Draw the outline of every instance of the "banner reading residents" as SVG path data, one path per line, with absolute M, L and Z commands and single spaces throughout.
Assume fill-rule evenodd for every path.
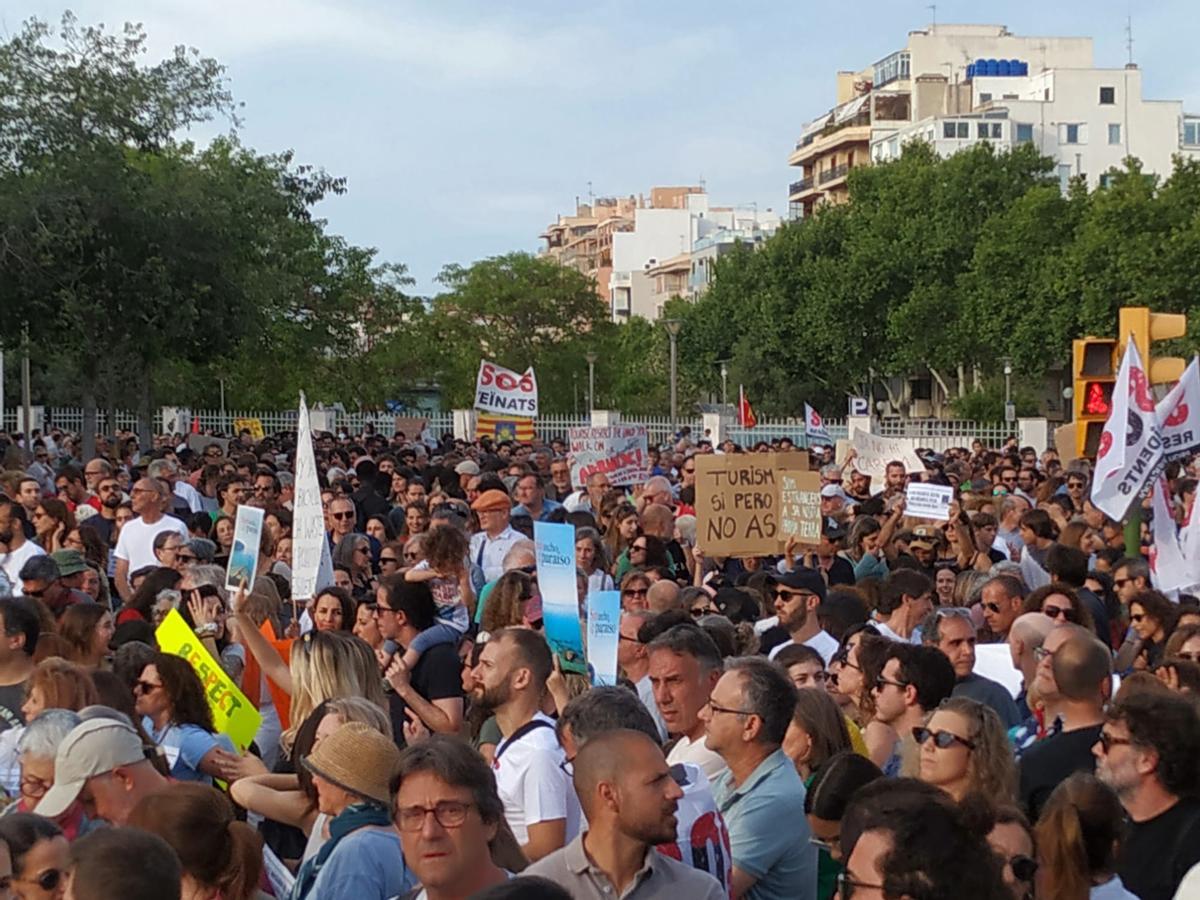
M 649 466 L 647 430 L 645 426 L 613 425 L 614 426 L 572 428 L 568 430 L 572 484 L 581 487 L 587 485 L 587 480 L 593 473 L 604 473 L 612 486 L 622 486 L 642 483 L 648 478 Z

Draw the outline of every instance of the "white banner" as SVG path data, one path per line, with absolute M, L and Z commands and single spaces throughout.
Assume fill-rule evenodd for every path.
M 810 445 L 833 446 L 834 442 L 830 436 L 819 413 L 805 402 L 805 410 L 806 436 Z
M 1179 381 L 1156 406 L 1156 413 L 1162 436 L 1165 458 L 1170 461 L 1188 456 L 1200 447 L 1200 358 L 1194 357 Z
M 1163 461 L 1163 445 L 1159 429 L 1154 400 L 1136 347 L 1131 336 L 1128 342 L 1113 392 L 1112 412 L 1104 427 L 1097 454 L 1091 498 L 1094 505 L 1117 522 L 1124 518 L 1130 506 L 1158 471 Z
M 475 391 L 474 408 L 481 411 L 533 418 L 538 416 L 538 390 L 533 368 L 528 368 L 523 374 L 507 369 L 485 360 L 480 363 Z
M 568 433 L 572 484 L 581 487 L 585 485 L 589 476 L 597 472 L 605 473 L 611 486 L 640 484 L 647 480 L 649 471 L 648 440 L 646 426 L 613 425 L 605 427 L 569 428 Z
M 954 489 L 950 486 L 932 484 L 921 482 L 911 482 L 907 485 L 905 515 L 941 521 L 948 521 L 950 505 L 953 499 Z
M 322 566 L 323 546 L 328 553 L 323 510 L 315 460 L 309 416 L 305 398 L 301 392 L 299 409 L 294 498 L 292 541 L 292 596 L 294 600 L 306 600 L 314 597 L 318 588 L 319 573 Z
M 1164 477 L 1157 477 L 1152 488 L 1152 541 L 1149 561 L 1153 586 L 1161 592 L 1176 592 L 1192 583 L 1188 565 L 1183 556 L 1169 498 L 1167 482 Z
M 915 440 L 908 438 L 888 438 L 877 436 L 859 429 L 853 429 L 850 445 L 856 452 L 854 463 L 855 471 L 872 476 L 872 491 L 883 491 L 887 464 L 894 461 L 902 463 L 908 473 L 925 472 L 925 466 L 915 452 Z

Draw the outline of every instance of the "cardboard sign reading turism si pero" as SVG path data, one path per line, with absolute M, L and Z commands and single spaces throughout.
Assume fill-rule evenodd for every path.
M 696 455 L 696 504 L 698 545 L 710 556 L 758 556 L 780 553 L 791 533 L 797 533 L 803 543 L 817 543 L 820 529 L 819 501 L 814 504 L 812 495 L 819 489 L 819 475 L 809 472 L 803 453 L 750 453 L 752 454 Z M 816 537 L 811 537 L 815 525 Z

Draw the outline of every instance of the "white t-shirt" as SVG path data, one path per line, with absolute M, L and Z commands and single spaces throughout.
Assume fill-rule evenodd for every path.
M 805 645 L 817 651 L 821 656 L 827 667 L 839 647 L 838 641 L 822 629 L 810 639 L 803 641 Z M 792 639 L 773 648 L 769 654 L 769 659 L 774 660 L 779 652 L 784 648 L 796 644 Z
M 683 796 L 679 799 L 676 813 L 677 823 L 677 835 L 674 843 L 658 845 L 656 849 L 662 854 L 713 876 L 727 889 L 731 882 L 732 859 L 728 829 L 715 801 L 710 783 L 698 766 L 691 763 L 682 763 L 687 781 L 681 785 Z
M 155 566 L 160 565 L 153 551 L 154 538 L 160 533 L 166 531 L 175 531 L 183 541 L 187 541 L 190 536 L 184 523 L 179 519 L 169 515 L 165 515 L 152 525 L 147 525 L 140 516 L 127 522 L 122 528 L 115 551 L 115 558 L 129 562 L 128 571 L 131 573 L 147 566 Z
M 520 845 L 528 843 L 528 826 L 561 818 L 566 820 L 565 842 L 573 841 L 580 828 L 581 812 L 571 779 L 561 766 L 565 756 L 557 740 L 553 720 L 541 713 L 536 713 L 533 720 L 544 724 L 528 729 L 514 741 L 504 738 L 496 747 L 493 764 L 499 795 L 504 805 L 506 819 Z
M 173 494 L 186 502 L 189 508 L 192 513 L 198 513 L 203 511 L 203 499 L 201 494 L 189 483 L 183 480 L 177 480 L 173 487 Z
M 702 737 L 694 741 L 685 736 L 680 738 L 672 748 L 667 760 L 668 764 L 682 763 L 686 762 L 695 764 L 703 771 L 711 784 L 727 772 L 727 766 L 722 758 L 714 751 L 707 748 Z
M 28 559 L 44 554 L 44 550 L 38 545 L 32 541 L 27 539 L 19 549 L 0 555 L 0 565 L 10 583 L 13 596 L 23 596 L 22 582 L 19 577 L 19 573 L 24 564 Z M 20 527 L 19 523 L 15 523 L 13 527 Z

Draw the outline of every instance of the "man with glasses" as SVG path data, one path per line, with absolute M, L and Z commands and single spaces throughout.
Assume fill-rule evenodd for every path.
M 989 629 L 999 642 L 1005 641 L 1012 624 L 1021 613 L 1026 590 L 1020 579 L 1012 575 L 998 575 L 987 581 L 981 591 L 983 615 Z
M 268 470 L 260 470 L 255 476 L 253 484 L 253 496 L 250 503 L 269 511 L 277 511 L 280 507 L 281 485 L 278 477 Z
M 544 876 L 567 889 L 576 900 L 607 900 L 612 897 L 628 898 L 683 897 L 696 900 L 723 900 L 729 894 L 713 876 L 655 851 L 655 845 L 674 842 L 676 835 L 678 802 L 684 795 L 658 745 L 640 730 L 616 729 L 594 737 L 580 749 L 573 768 L 573 783 L 589 825 L 588 830 L 566 846 L 532 865 L 524 874 Z
M 154 539 L 161 532 L 174 531 L 184 543 L 190 538 L 185 524 L 180 520 L 165 513 L 169 499 L 168 490 L 164 483 L 155 479 L 143 478 L 136 482 L 131 489 L 132 507 L 136 517 L 125 524 L 121 529 L 114 555 L 116 559 L 115 581 L 119 594 L 124 601 L 132 596 L 133 588 L 129 581 L 129 573 L 147 566 L 158 566 L 158 560 L 154 552 Z
M 355 532 L 357 514 L 354 502 L 349 497 L 337 496 L 330 501 L 327 513 L 329 524 L 329 530 L 328 539 L 332 551 L 343 538 Z
M 523 539 L 522 535 L 510 526 L 512 506 L 511 499 L 504 491 L 497 489 L 484 491 L 470 506 L 479 516 L 481 530 L 472 536 L 470 542 L 470 560 L 481 569 L 487 582 L 494 581 L 505 572 L 504 558 L 513 545 Z
M 1200 860 L 1200 723 L 1194 703 L 1174 695 L 1135 693 L 1111 708 L 1094 747 L 1097 777 L 1115 790 L 1131 822 L 1129 833 L 1121 845 L 1116 870 L 1125 888 L 1143 900 L 1171 900 L 1186 872 Z
M 123 492 L 117 479 L 111 475 L 105 475 L 98 482 L 96 490 L 100 505 L 98 514 L 87 519 L 86 526 L 95 530 L 105 547 L 111 547 L 116 529 L 117 511 L 124 501 Z
M 1036 652 L 1038 660 L 1034 688 L 1044 707 L 1045 737 L 1023 751 L 1019 760 L 1019 798 L 1031 821 L 1036 819 L 1053 789 L 1068 776 L 1076 771 L 1093 772 L 1095 761 L 1091 749 L 1099 737 L 1104 717 L 1104 705 L 1111 692 L 1112 657 L 1108 650 L 1087 630 L 1074 624 L 1063 624 L 1052 629 Z
M 889 646 L 885 663 L 872 689 L 872 696 L 876 707 L 875 720 L 890 727 L 899 736 L 890 757 L 881 768 L 887 776 L 899 775 L 903 747 L 912 742 L 912 730 L 923 725 L 927 714 L 953 693 L 955 682 L 954 668 L 942 652 L 931 646 L 917 646 L 895 642 Z
M 731 659 L 700 714 L 705 725 L 705 746 L 719 754 L 729 769 L 714 785 L 714 796 L 729 830 L 733 860 L 732 893 L 734 897 L 815 899 L 817 895 L 817 857 L 807 820 L 802 814 L 805 794 L 803 783 L 790 759 L 783 753 L 782 743 L 796 705 L 796 689 L 780 669 L 759 657 Z
M 818 651 L 827 665 L 838 650 L 838 642 L 822 628 L 817 616 L 817 608 L 825 600 L 827 591 L 824 578 L 817 571 L 807 568 L 797 568 L 783 575 L 773 577 L 773 606 L 778 618 L 778 626 L 787 633 L 787 639 L 770 650 L 769 658 L 774 659 L 783 648 L 797 644 L 804 644 Z
M 956 680 L 952 695 L 967 697 L 990 707 L 997 713 L 1006 729 L 1021 723 L 1022 717 L 1010 692 L 1003 685 L 974 672 L 976 657 L 976 631 L 968 610 L 960 607 L 942 607 L 931 612 L 923 621 L 921 627 L 922 640 L 925 645 L 934 647 L 946 656 L 954 669 Z
M 112 466 L 105 458 L 97 457 L 86 462 L 83 471 L 87 490 L 98 494 L 98 487 L 102 479 L 114 475 Z
M 1083 504 L 1088 495 L 1088 476 L 1078 472 L 1072 471 L 1067 473 L 1066 488 L 1067 496 L 1070 498 L 1075 514 L 1083 513 Z
M 1143 558 L 1127 558 L 1119 561 L 1113 566 L 1113 588 L 1123 608 L 1127 610 L 1134 597 L 1140 592 L 1151 589 L 1149 564 Z
M 29 559 L 21 568 L 22 593 L 26 597 L 36 599 L 43 603 L 57 621 L 68 607 L 80 603 L 92 603 L 91 597 L 76 589 L 82 582 L 82 575 L 88 568 L 79 551 L 61 550 L 52 556 L 44 554 Z M 69 571 L 64 573 L 58 562 L 60 557 Z
M 410 719 L 418 719 L 433 733 L 458 734 L 463 717 L 462 665 L 453 643 L 442 643 L 427 648 L 410 672 L 397 664 L 404 651 L 399 650 L 387 671 L 389 708 L 397 741 L 402 745 L 413 724 Z M 436 623 L 437 608 L 427 582 L 408 582 L 397 576 L 386 579 L 376 592 L 374 610 L 378 629 L 384 640 L 393 642 L 400 648 L 407 648 L 421 631 Z
M 503 826 L 504 807 L 497 791 L 495 776 L 482 757 L 464 742 L 449 736 L 435 735 L 403 750 L 391 786 L 394 802 L 394 822 L 399 832 L 405 861 L 423 886 L 413 895 L 414 900 L 466 900 L 487 888 L 507 881 L 513 875 L 493 863 L 490 846 Z

